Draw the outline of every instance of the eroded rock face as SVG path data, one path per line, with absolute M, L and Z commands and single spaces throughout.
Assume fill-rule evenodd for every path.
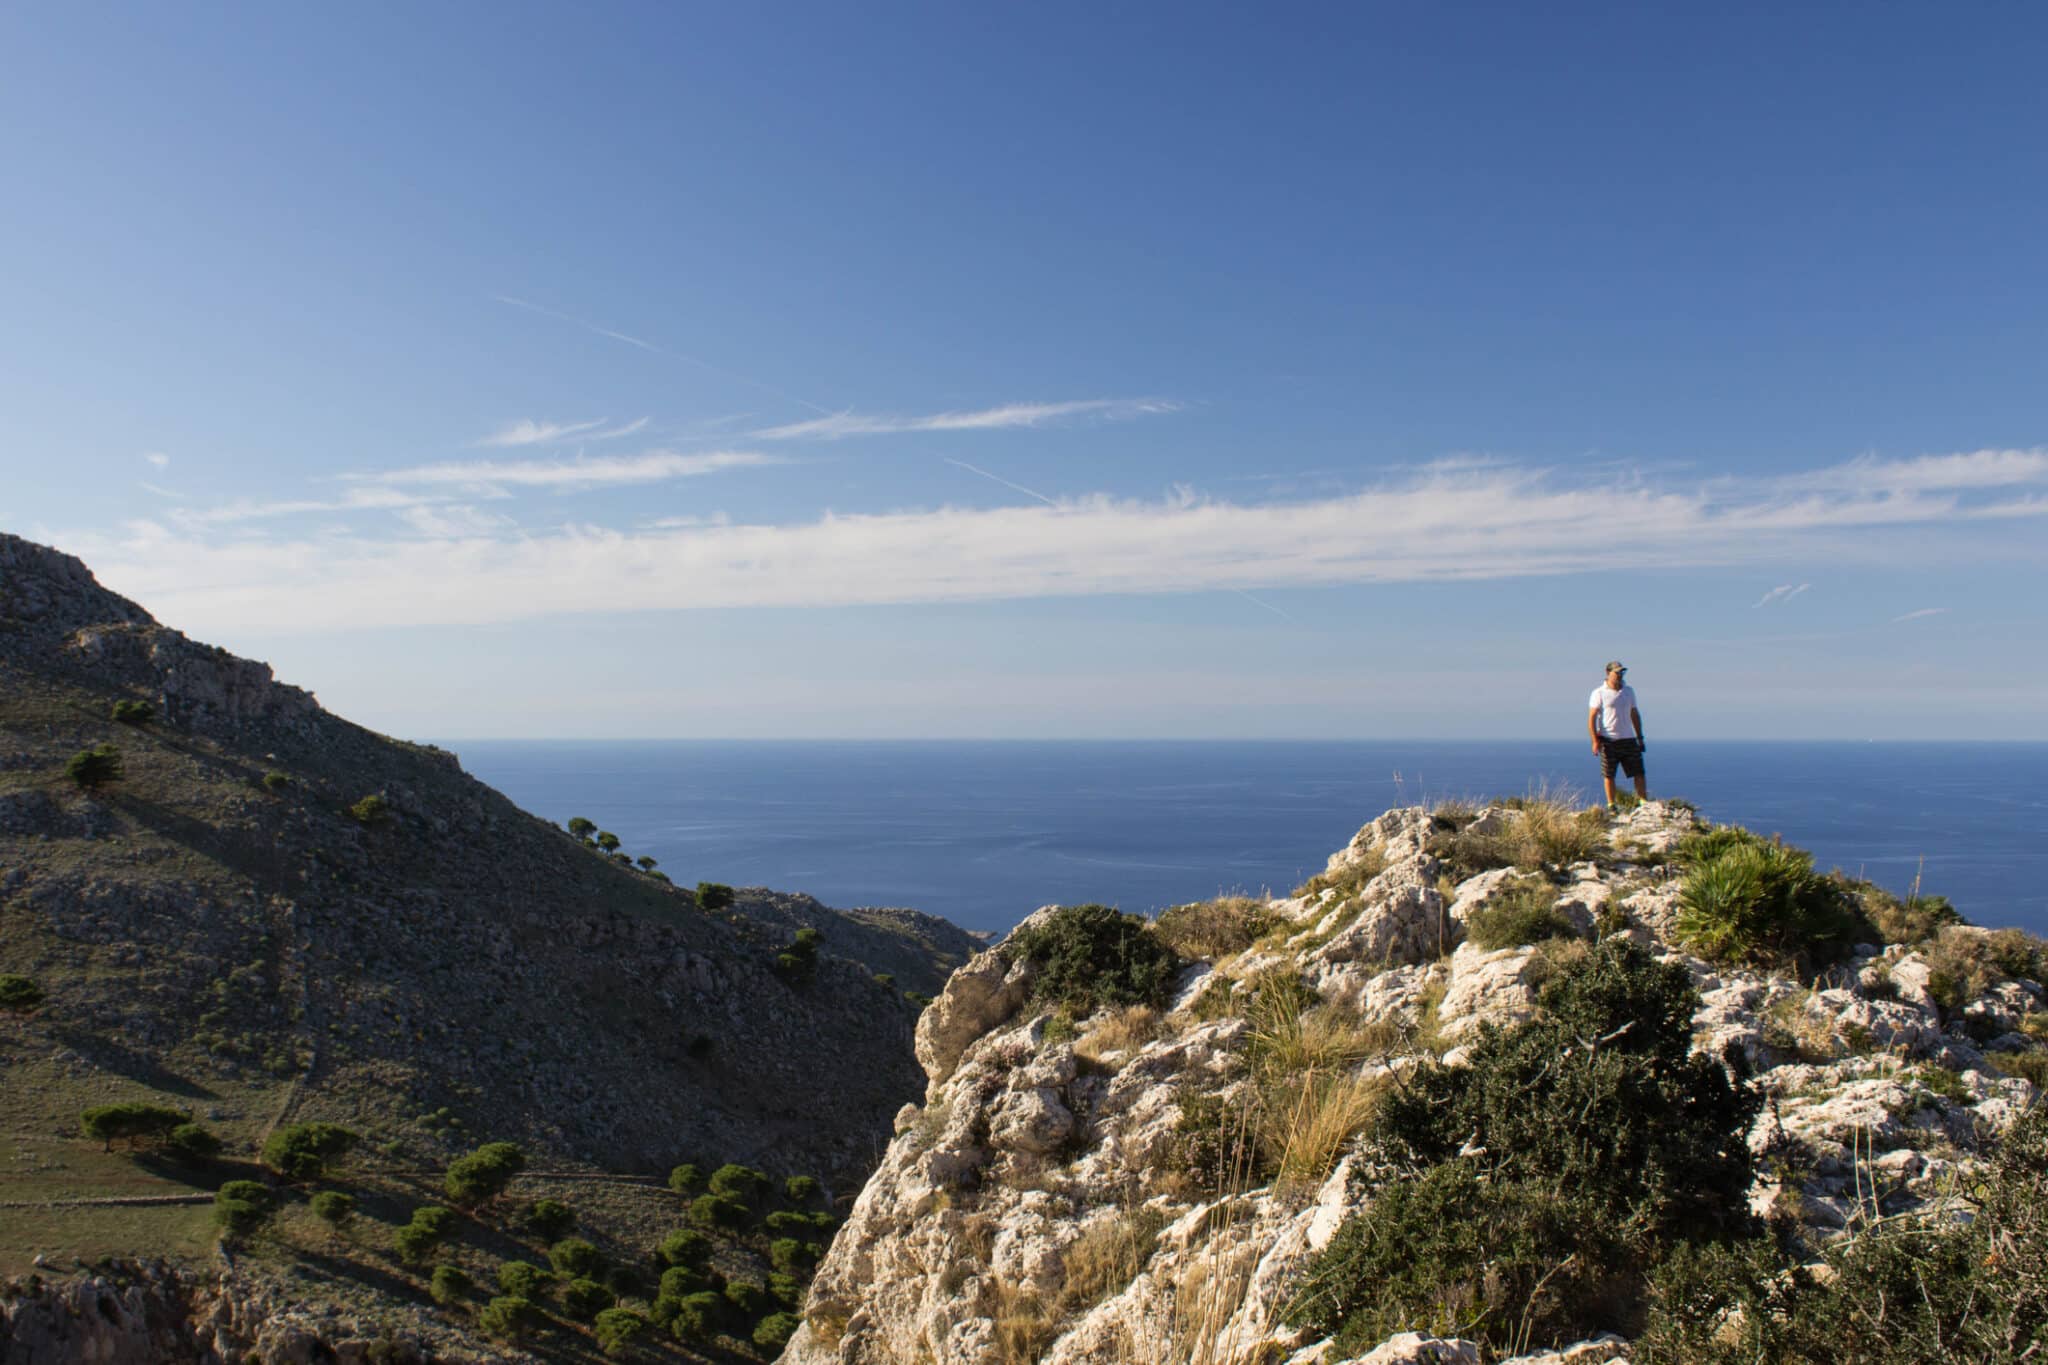
M 364 1365 L 373 1360 L 401 1365 L 469 1356 L 450 1342 L 386 1333 L 332 1314 L 320 1317 L 263 1285 L 230 1272 L 196 1273 L 157 1263 L 127 1263 L 105 1272 L 59 1281 L 16 1284 L 0 1295 L 0 1360 L 13 1365 L 308 1365 L 318 1362 Z M 531 1359 L 515 1351 L 507 1360 Z
M 931 1079 L 926 1104 L 900 1117 L 895 1140 L 829 1252 L 785 1361 L 861 1365 L 910 1360 L 983 1365 L 1023 1355 L 1061 1365 L 1187 1360 L 1280 1360 L 1296 1365 L 1480 1360 L 1475 1342 L 1404 1334 L 1347 1357 L 1281 1318 L 1304 1266 L 1370 1198 L 1369 1153 L 1345 1146 L 1321 1181 L 1216 1190 L 1191 1179 L 1184 1161 L 1191 1114 L 1249 1093 L 1251 1024 L 1234 1005 L 1271 974 L 1294 975 L 1346 1021 L 1408 1038 L 1411 1053 L 1357 1063 L 1362 1078 L 1460 1058 L 1483 1024 L 1510 1027 L 1532 1015 L 1554 944 L 1485 950 L 1463 940 L 1471 915 L 1532 874 L 1503 868 L 1477 874 L 1444 895 L 1426 811 L 1384 814 L 1330 860 L 1330 869 L 1381 868 L 1362 888 L 1274 900 L 1266 908 L 1285 933 L 1186 976 L 1151 1041 L 1106 1053 L 1088 1041 L 1107 1015 L 1077 1022 L 1072 1036 L 1053 1035 L 1020 970 L 991 951 L 964 966 L 919 1025 L 919 1055 Z M 2005 983 L 1951 1013 L 1934 1004 L 1920 957 L 1876 946 L 1814 987 L 1761 973 L 1715 968 L 1684 952 L 1675 939 L 1678 877 L 1650 858 L 1700 823 L 1690 810 L 1650 803 L 1610 826 L 1611 854 L 1549 873 L 1559 909 L 1584 933 L 1621 933 L 1691 972 L 1703 996 L 1693 1024 L 1699 1052 L 1745 1054 L 1771 1098 L 1749 1141 L 1803 1174 L 1787 1186 L 1759 1178 L 1751 1205 L 1796 1216 L 1822 1242 L 1872 1215 L 1943 1205 L 1976 1163 L 1981 1144 L 2035 1097 L 2031 1084 L 1996 1071 L 1997 1049 L 2040 1047 L 2023 1026 L 2043 1008 L 2032 983 Z M 1605 1336 L 1515 1358 L 1513 1365 L 1604 1365 L 1629 1359 L 1628 1342 Z M 1482 812 L 1478 828 L 1509 828 L 1518 811 Z M 1114 1274 L 1104 1275 L 1104 1246 L 1127 1248 Z

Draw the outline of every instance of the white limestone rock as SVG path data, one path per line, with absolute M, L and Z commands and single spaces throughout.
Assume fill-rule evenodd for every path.
M 1535 995 L 1526 978 L 1536 952 L 1533 947 L 1516 947 L 1487 951 L 1467 942 L 1457 949 L 1450 961 L 1450 982 L 1437 1009 L 1440 1037 L 1453 1041 L 1465 1039 L 1487 1021 L 1504 1027 L 1533 1016 Z

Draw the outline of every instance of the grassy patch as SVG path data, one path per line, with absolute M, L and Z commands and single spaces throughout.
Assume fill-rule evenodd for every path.
M 1172 907 L 1161 914 L 1153 926 L 1158 939 L 1183 957 L 1214 962 L 1246 949 L 1270 929 L 1272 917 L 1263 901 L 1247 897 L 1221 897 L 1213 900 Z
M 1386 869 L 1385 849 L 1376 844 L 1361 851 L 1356 861 L 1345 867 L 1319 874 L 1295 888 L 1291 895 L 1296 898 L 1321 895 L 1324 891 L 1335 891 L 1333 899 L 1340 901 L 1354 897 L 1375 877 Z
M 1553 939 L 1576 937 L 1578 931 L 1570 919 L 1556 908 L 1557 890 L 1545 877 L 1520 877 L 1468 918 L 1467 937 L 1476 946 L 1488 951 L 1531 944 Z

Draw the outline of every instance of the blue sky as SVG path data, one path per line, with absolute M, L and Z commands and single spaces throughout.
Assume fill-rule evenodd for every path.
M 2043 582 L 2048 510 L 2048 96 L 2038 74 L 2048 15 L 2025 6 L 1295 6 L 443 6 L 10 6 L 0 16 L 0 527 L 64 546 L 174 627 L 263 659 L 352 718 L 406 736 L 1534 736 L 1574 731 L 1602 659 L 1629 660 L 1651 735 L 2048 738 Z

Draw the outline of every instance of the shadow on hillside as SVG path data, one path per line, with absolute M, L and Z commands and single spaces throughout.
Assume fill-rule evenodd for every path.
M 269 855 L 267 848 L 254 857 L 250 846 L 222 836 L 221 831 L 205 821 L 176 811 L 130 792 L 113 792 L 111 803 L 148 830 L 173 843 L 215 859 L 235 872 L 263 885 L 275 883 L 284 871 L 280 860 Z
M 417 1287 L 406 1278 L 373 1262 L 357 1260 L 308 1248 L 300 1248 L 295 1255 L 304 1275 L 311 1280 L 356 1284 L 403 1301 L 420 1302 L 422 1297 Z
M 196 1100 L 218 1099 L 218 1093 L 168 1069 L 153 1058 L 99 1035 L 72 1028 L 53 1026 L 48 1031 L 53 1039 L 100 1067 L 157 1090 Z

